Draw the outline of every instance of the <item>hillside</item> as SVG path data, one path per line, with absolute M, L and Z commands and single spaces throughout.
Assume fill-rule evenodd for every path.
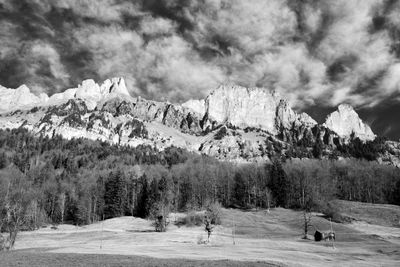
M 140 97 L 130 97 L 123 78 L 114 78 L 99 85 L 92 80 L 85 80 L 79 86 L 51 96 L 34 96 L 26 86 L 16 89 L 0 88 L 2 113 L 0 117 L 0 128 L 25 128 L 37 135 L 54 136 L 58 134 L 68 139 L 81 137 L 93 140 L 101 140 L 114 144 L 135 147 L 139 145 L 148 145 L 162 150 L 171 146 L 176 146 L 222 160 L 240 162 L 265 162 L 277 157 L 300 158 L 327 158 L 350 157 L 365 158 L 387 164 L 399 165 L 400 145 L 396 142 L 389 142 L 375 136 L 368 125 L 363 122 L 350 105 L 340 105 L 337 110 L 328 116 L 325 123 L 319 124 L 306 113 L 297 114 L 285 99 L 277 93 L 266 88 L 247 88 L 231 84 L 222 85 L 211 92 L 204 100 L 191 100 L 182 104 L 176 104 L 147 100 Z

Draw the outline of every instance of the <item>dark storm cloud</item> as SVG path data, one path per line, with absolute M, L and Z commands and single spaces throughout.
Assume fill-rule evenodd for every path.
M 331 82 L 339 82 L 343 80 L 343 76 L 346 75 L 346 72 L 354 68 L 354 67 L 357 63 L 358 59 L 356 55 L 345 55 L 335 59 L 335 60 L 332 64 L 328 66 L 327 70 L 327 74 L 328 78 Z
M 182 101 L 192 97 L 201 97 L 220 83 L 229 81 L 248 86 L 262 86 L 280 91 L 285 96 L 299 109 L 317 105 L 330 108 L 344 101 L 357 107 L 368 108 L 379 105 L 398 92 L 400 85 L 400 1 L 386 0 L 285 0 L 198 0 L 42 0 L 0 0 L 0 84 L 13 88 L 25 82 L 36 92 L 44 91 L 51 94 L 76 85 L 83 79 L 92 78 L 98 81 L 115 76 L 124 76 L 132 93 L 140 94 L 150 98 Z
M 8 45 L 0 47 L 1 57 L 0 66 L 1 72 L 0 76 L 2 85 L 12 87 L 16 87 L 22 83 L 26 83 L 32 87 L 32 89 L 38 92 L 43 90 L 50 94 L 63 90 L 73 82 L 78 82 L 78 77 L 74 77 L 75 72 L 84 73 L 90 62 L 90 52 L 85 47 L 79 48 L 75 46 L 74 41 L 71 35 L 71 29 L 79 28 L 80 18 L 68 9 L 64 9 L 54 6 L 48 6 L 38 1 L 3 1 L 3 5 L 0 8 L 0 14 L 1 40 Z M 89 74 L 96 76 L 96 72 L 90 71 Z M 88 54 L 81 54 L 85 50 Z
M 195 26 L 192 21 L 191 21 L 184 15 L 184 11 L 190 6 L 191 1 L 183 0 L 172 1 L 156 0 L 142 0 L 141 3 L 142 9 L 150 13 L 154 16 L 165 18 L 173 21 L 177 23 L 178 27 L 177 26 L 178 33 L 184 34 L 187 31 L 194 30 Z

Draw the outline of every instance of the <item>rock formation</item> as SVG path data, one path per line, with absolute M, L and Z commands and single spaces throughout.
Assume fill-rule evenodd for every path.
M 22 85 L 16 89 L 10 89 L 0 86 L 0 111 L 8 111 L 21 108 L 34 106 L 36 105 L 40 105 L 48 100 L 47 94 L 42 94 L 39 96 L 34 95 L 26 85 Z
M 112 78 L 114 79 L 104 81 L 103 84 L 99 85 L 93 80 L 89 79 L 82 82 L 83 83 L 76 88 L 68 89 L 62 93 L 55 94 L 50 97 L 43 93 L 38 96 L 30 92 L 30 90 L 25 84 L 15 89 L 10 89 L 0 86 L 0 105 L 1 103 L 0 111 L 10 111 L 20 109 L 26 109 L 38 106 L 45 106 L 62 104 L 71 99 L 75 98 L 84 100 L 87 104 L 89 109 L 91 110 L 95 108 L 99 102 L 107 100 L 116 97 L 131 98 L 127 89 L 123 78 Z
M 344 104 L 339 105 L 337 112 L 336 110 L 328 116 L 324 125 L 326 127 L 332 130 L 337 133 L 340 137 L 347 138 L 351 137 L 353 135 L 361 140 L 366 141 L 375 139 L 376 135 L 372 132 L 371 128 L 360 119 L 358 115 L 350 105 Z
M 66 138 L 75 138 L 82 137 L 96 140 L 98 139 L 121 145 L 137 146 L 141 144 L 153 146 L 163 149 L 169 146 L 177 146 L 209 155 L 224 160 L 247 161 L 265 161 L 277 155 L 283 155 L 297 157 L 312 157 L 312 149 L 317 143 L 330 153 L 350 140 L 352 136 L 357 137 L 364 141 L 373 140 L 375 136 L 367 125 L 363 123 L 355 111 L 349 105 L 342 105 L 328 117 L 324 124 L 320 125 L 305 113 L 297 114 L 278 93 L 262 88 L 247 88 L 230 84 L 221 85 L 202 100 L 191 100 L 181 105 L 144 99 L 140 97 L 131 97 L 122 78 L 114 78 L 99 84 L 92 80 L 85 80 L 79 86 L 48 97 L 44 94 L 36 97 L 25 85 L 15 89 L 0 88 L 0 106 L 4 109 L 0 119 L 0 128 L 11 128 L 24 127 L 35 133 L 50 136 L 58 133 Z
M 282 99 L 278 93 L 262 88 L 247 88 L 231 84 L 221 86 L 212 92 L 203 100 L 190 100 L 182 105 L 201 115 L 205 114 L 209 118 L 221 124 L 229 124 L 241 128 L 245 128 L 249 127 L 262 129 L 272 134 L 278 134 L 282 128 L 287 129 L 291 129 L 293 125 L 306 125 L 310 128 L 317 123 L 305 113 L 299 115 L 291 109 L 286 100 Z

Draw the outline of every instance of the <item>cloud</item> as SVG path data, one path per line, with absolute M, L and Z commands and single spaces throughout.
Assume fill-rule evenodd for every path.
M 82 79 L 93 78 L 98 81 L 114 76 L 125 76 L 130 92 L 149 98 L 179 102 L 192 98 L 200 98 L 222 82 L 233 82 L 246 86 L 257 86 L 280 91 L 297 109 L 304 109 L 311 105 L 334 106 L 344 101 L 357 107 L 374 106 L 399 93 L 400 36 L 399 1 L 363 0 L 306 0 L 300 1 L 286 0 L 205 0 L 193 1 L 171 0 L 33 0 L 0 0 L 0 84 L 13 88 L 25 82 L 36 92 L 43 91 L 52 94 L 77 85 Z
M 176 31 L 176 23 L 170 20 L 162 18 L 155 18 L 149 15 L 144 17 L 143 18 L 140 23 L 140 32 L 144 35 L 148 35 L 152 37 L 156 37 L 158 35 L 171 35 L 175 33 Z
M 381 94 L 384 95 L 389 95 L 395 93 L 400 93 L 400 63 L 396 63 L 396 64 L 391 65 L 382 80 L 382 89 Z

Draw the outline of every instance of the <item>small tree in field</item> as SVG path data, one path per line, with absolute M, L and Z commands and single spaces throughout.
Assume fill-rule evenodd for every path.
M 212 202 L 214 203 L 209 203 L 206 208 L 206 216 L 210 221 L 210 223 L 216 225 L 220 225 L 221 223 L 221 215 L 222 211 L 221 210 L 222 208 L 220 203 L 218 202 Z
M 312 219 L 312 213 L 309 211 L 305 210 L 303 211 L 304 227 L 304 234 L 303 239 L 308 239 L 308 231 L 310 227 L 312 227 L 311 221 Z
M 207 242 L 211 241 L 209 240 L 211 235 L 213 231 L 214 226 L 211 224 L 211 220 L 206 216 L 205 217 L 204 221 L 205 229 L 206 233 L 207 231 Z
M 158 202 L 153 204 L 151 209 L 150 212 L 150 217 L 154 219 L 154 223 L 155 231 L 158 232 L 165 232 L 167 227 L 169 223 L 168 219 L 169 211 L 169 206 L 161 202 Z
M 152 204 L 150 210 L 150 217 L 156 221 L 154 223 L 156 232 L 165 232 L 166 228 L 169 223 L 168 218 L 170 211 L 170 205 L 172 198 L 172 194 L 170 189 L 171 185 L 169 180 L 164 175 L 158 182 L 155 178 L 150 185 L 150 194 L 149 198 L 151 199 Z
M 203 222 L 205 227 L 204 229 L 207 233 L 207 242 L 209 242 L 210 241 L 210 237 L 214 229 L 215 225 L 220 225 L 221 223 L 221 206 L 218 202 L 214 202 L 207 205 L 206 213 L 204 217 L 204 221 Z
M 303 239 L 308 239 L 308 231 L 310 227 L 313 227 L 312 223 L 311 225 L 312 219 L 312 211 L 316 206 L 316 204 L 313 196 L 309 196 L 309 195 L 306 197 L 302 196 L 301 207 L 303 211 L 304 234 Z M 302 194 L 304 194 L 303 191 Z

